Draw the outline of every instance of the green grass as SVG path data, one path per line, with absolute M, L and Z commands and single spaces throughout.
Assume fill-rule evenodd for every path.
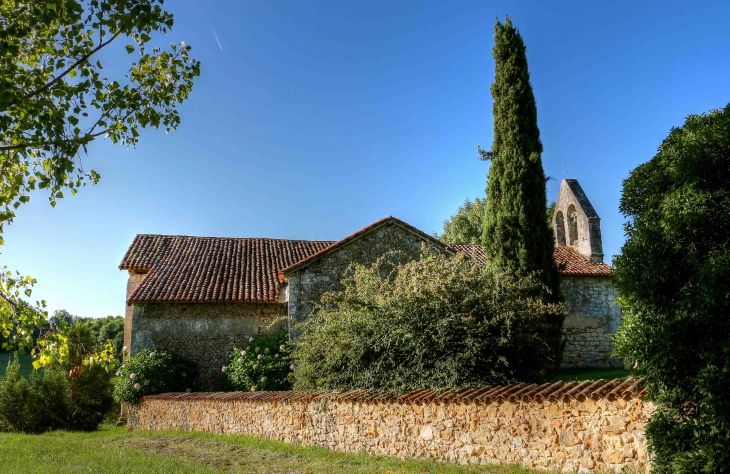
M 33 370 L 32 364 L 33 360 L 30 354 L 25 354 L 21 356 L 20 355 L 19 359 L 21 375 L 28 378 Z M 9 360 L 14 356 L 12 354 L 3 352 L 4 353 L 0 353 L 0 377 L 5 375 Z
M 337 473 L 371 474 L 428 472 L 450 474 L 486 473 L 491 474 L 536 474 L 543 471 L 528 470 L 520 467 L 503 465 L 489 466 L 462 466 L 423 460 L 402 461 L 398 459 L 358 454 L 344 454 L 320 448 L 304 447 L 243 436 L 228 436 L 207 434 L 157 431 L 153 432 L 127 432 L 125 428 L 105 426 L 101 430 L 91 433 L 55 432 L 39 435 L 0 434 L 0 473 L 123 473 L 127 474 L 168 473 L 211 473 L 216 472 L 292 474 Z
M 565 382 L 578 381 L 595 381 L 600 379 L 611 380 L 616 378 L 623 379 L 636 375 L 630 370 L 625 370 L 621 368 L 596 369 L 584 368 L 580 368 L 578 369 L 561 369 L 556 375 L 553 380 L 555 382 L 561 380 Z

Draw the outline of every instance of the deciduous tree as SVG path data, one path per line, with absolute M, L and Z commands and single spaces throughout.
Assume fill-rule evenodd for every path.
M 633 170 L 624 182 L 620 211 L 630 219 L 625 225 L 627 240 L 620 255 L 614 259 L 614 281 L 619 291 L 617 301 L 623 312 L 623 321 L 616 336 L 616 352 L 644 375 L 651 399 L 659 404 L 647 428 L 647 437 L 655 454 L 653 473 L 710 473 L 730 471 L 730 288 L 730 104 L 724 109 L 687 117 L 683 126 L 672 130 L 652 159 Z
M 148 126 L 173 131 L 180 122 L 177 106 L 187 98 L 192 88 L 194 76 L 199 75 L 200 63 L 190 57 L 190 47 L 181 42 L 166 49 L 148 47 L 154 33 L 167 33 L 173 25 L 173 16 L 162 8 L 163 0 L 1 0 L 0 5 L 0 234 L 4 225 L 12 221 L 18 208 L 29 200 L 32 190 L 44 189 L 52 206 L 67 192 L 74 195 L 86 182 L 96 183 L 100 176 L 94 171 L 83 167 L 81 159 L 92 140 L 103 136 L 115 144 L 135 146 L 139 138 L 139 130 Z M 29 296 L 35 280 L 8 272 L 6 268 L 0 275 L 0 295 L 11 315 L 0 318 L 0 329 L 11 338 L 19 338 L 48 319 L 43 304 L 20 306 L 18 297 Z M 135 55 L 127 67 L 106 71 L 98 58 L 98 52 L 113 48 Z

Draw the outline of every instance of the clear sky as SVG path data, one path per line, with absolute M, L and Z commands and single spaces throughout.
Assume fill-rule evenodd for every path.
M 525 40 L 544 151 L 542 158 L 546 173 L 556 179 L 548 184 L 548 200 L 555 200 L 561 178 L 578 179 L 600 216 L 607 262 L 620 250 L 624 237 L 618 206 L 622 182 L 633 168 L 651 158 L 672 127 L 681 126 L 686 115 L 725 106 L 730 100 L 730 1 L 647 2 L 375 1 L 167 1 L 165 6 L 175 14 L 175 27 L 161 43 L 187 41 L 203 67 L 190 99 L 180 109 L 183 124 L 174 135 L 148 129 L 135 149 L 118 148 L 106 140 L 94 143 L 83 165 L 100 173 L 103 180 L 50 208 L 45 194 L 37 191 L 6 230 L 2 263 L 40 280 L 32 298 L 46 298 L 51 310 L 64 308 L 82 317 L 124 313 L 126 274 L 116 268 L 135 233 L 337 240 L 387 215 L 394 215 L 431 234 L 468 197 L 483 196 L 488 164 L 477 160 L 477 145 L 489 149 L 493 138 L 490 87 L 495 69 L 491 53 L 495 17 L 509 14 Z M 113 50 L 99 56 L 107 69 L 121 73 L 129 58 Z

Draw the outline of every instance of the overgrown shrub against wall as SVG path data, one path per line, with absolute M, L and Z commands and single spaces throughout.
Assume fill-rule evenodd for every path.
M 242 347 L 234 348 L 231 360 L 227 366 L 222 367 L 228 388 L 235 391 L 286 390 L 291 389 L 291 381 L 289 377 L 291 370 L 291 361 L 289 349 L 287 345 L 288 337 L 286 333 L 271 335 L 262 335 L 254 337 L 248 337 L 248 344 Z
M 353 276 L 343 281 L 345 292 L 327 295 L 322 306 L 313 312 L 309 320 L 300 325 L 301 335 L 295 340 L 294 365 L 295 388 L 336 390 L 372 389 L 395 393 L 424 388 L 438 389 L 501 384 L 517 381 L 544 381 L 557 362 L 552 358 L 556 351 L 548 343 L 550 336 L 549 317 L 562 313 L 562 305 L 545 304 L 537 295 L 541 284 L 533 278 L 519 279 L 460 255 L 453 256 L 432 254 L 426 249 L 419 259 L 394 267 L 392 256 L 385 256 L 369 267 L 357 266 Z
M 654 454 L 654 473 L 709 473 L 730 472 L 730 105 L 707 114 L 689 116 L 681 128 L 673 129 L 653 159 L 633 170 L 624 184 L 620 209 L 630 220 L 625 226 L 628 239 L 615 261 L 614 280 L 619 291 L 618 302 L 623 312 L 623 323 L 615 337 L 618 355 L 637 364 L 637 370 L 645 376 L 650 397 L 659 404 L 646 431 Z
M 168 392 L 183 392 L 187 390 L 195 390 L 196 386 L 197 370 L 196 365 L 174 353 L 160 350 L 159 351 L 143 350 L 133 356 L 121 365 L 114 380 L 114 397 L 116 401 L 123 403 L 134 403 L 144 395 Z

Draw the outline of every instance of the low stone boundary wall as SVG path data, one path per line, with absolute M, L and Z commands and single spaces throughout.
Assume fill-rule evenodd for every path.
M 416 391 L 400 397 L 382 397 L 370 391 L 357 391 L 342 393 L 272 392 L 172 393 L 144 397 L 139 404 L 130 410 L 128 423 L 131 429 L 176 429 L 224 434 L 244 434 L 297 444 L 322 446 L 345 452 L 360 452 L 405 458 L 432 458 L 442 461 L 462 463 L 517 463 L 526 467 L 585 472 L 596 470 L 635 470 L 649 472 L 649 459 L 644 431 L 646 423 L 655 406 L 644 399 L 643 381 L 632 379 L 624 381 L 617 379 L 612 381 L 558 383 L 539 385 L 517 385 L 436 393 L 429 390 Z

